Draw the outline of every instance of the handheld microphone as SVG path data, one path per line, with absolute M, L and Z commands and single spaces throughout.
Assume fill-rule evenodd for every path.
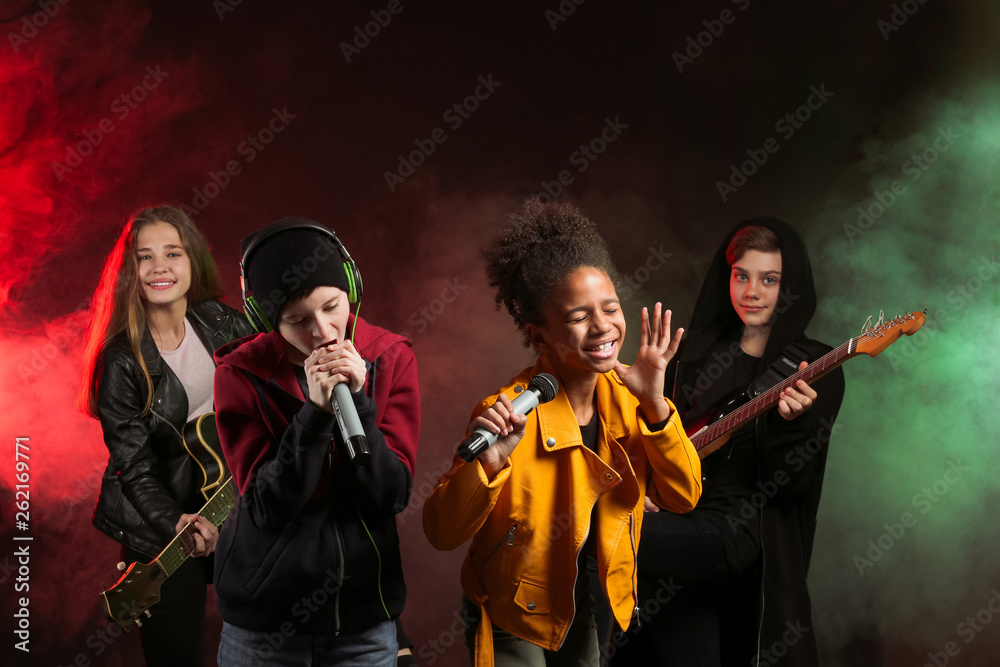
M 532 378 L 527 389 L 512 400 L 513 413 L 527 415 L 541 403 L 545 403 L 553 399 L 559 391 L 558 383 L 552 375 L 545 373 L 540 373 Z M 474 460 L 498 440 L 499 435 L 485 428 L 477 428 L 460 446 L 458 450 L 459 456 L 468 463 Z
M 372 459 L 366 436 L 362 427 L 354 402 L 347 384 L 342 382 L 334 386 L 331 402 L 336 420 L 339 426 L 345 448 L 346 458 L 355 465 L 365 465 Z

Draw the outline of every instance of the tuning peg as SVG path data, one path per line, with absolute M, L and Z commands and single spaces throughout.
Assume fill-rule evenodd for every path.
M 144 612 L 147 618 L 151 618 L 151 613 L 149 609 L 146 609 Z
M 127 567 L 126 563 L 123 561 L 121 561 L 117 564 L 116 568 L 117 566 L 118 571 L 125 571 Z
M 136 626 L 141 627 L 142 627 L 142 623 L 141 620 L 137 619 L 135 619 L 134 623 L 135 621 Z

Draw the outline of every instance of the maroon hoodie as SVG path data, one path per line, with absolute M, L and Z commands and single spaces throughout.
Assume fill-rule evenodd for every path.
M 368 366 L 365 387 L 352 396 L 373 457 L 367 466 L 356 466 L 340 457 L 340 437 L 334 417 L 305 400 L 286 352 L 286 343 L 277 331 L 237 340 L 216 352 L 217 371 L 215 379 L 216 415 L 223 450 L 240 495 L 233 513 L 223 526 L 217 548 L 215 585 L 220 613 L 226 622 L 251 630 L 272 631 L 286 622 L 311 635 L 359 631 L 400 614 L 406 600 L 394 517 L 409 501 L 419 433 L 420 411 L 416 362 L 408 339 L 358 320 L 354 344 Z

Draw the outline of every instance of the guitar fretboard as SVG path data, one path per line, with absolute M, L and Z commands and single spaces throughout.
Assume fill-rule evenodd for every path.
M 690 438 L 695 449 L 699 450 L 742 425 L 770 408 L 779 401 L 781 392 L 801 379 L 807 382 L 816 379 L 829 372 L 857 353 L 857 343 L 864 338 L 866 334 L 849 340 L 834 350 L 808 365 L 805 369 L 800 370 L 756 397 L 741 407 L 726 415 Z
M 171 576 L 183 563 L 189 556 L 194 547 L 194 539 L 191 532 L 195 530 L 193 523 L 189 525 L 176 536 L 159 555 L 156 560 L 163 569 L 167 577 Z M 235 493 L 231 476 L 223 484 L 219 489 L 199 511 L 198 514 L 210 520 L 215 526 L 219 526 L 227 517 L 235 501 Z

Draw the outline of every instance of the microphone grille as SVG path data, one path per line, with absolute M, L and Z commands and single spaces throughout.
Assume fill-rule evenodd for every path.
M 529 387 L 536 389 L 540 394 L 540 403 L 544 403 L 550 401 L 555 397 L 559 390 L 558 382 L 552 374 L 544 373 L 540 373 L 533 377 L 529 383 Z

